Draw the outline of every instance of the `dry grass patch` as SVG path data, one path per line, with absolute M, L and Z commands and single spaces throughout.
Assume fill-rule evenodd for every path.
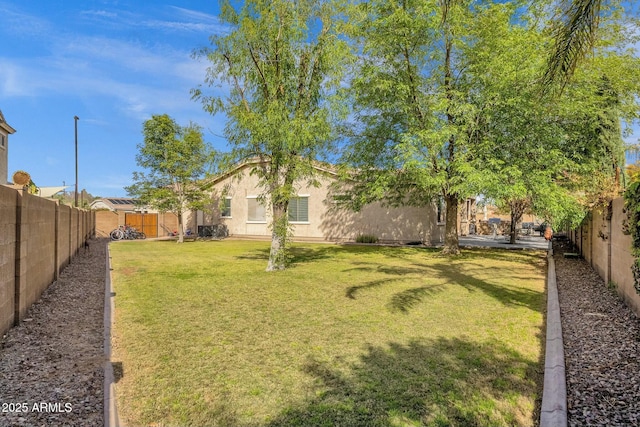
M 400 248 L 295 244 L 292 268 L 282 272 L 265 273 L 268 242 L 225 241 L 178 244 L 167 242 L 124 242 L 111 245 L 115 297 L 114 362 L 122 364 L 123 376 L 117 384 L 119 411 L 129 425 L 357 426 L 534 425 L 542 375 L 541 358 L 546 263 L 542 253 L 489 250 L 465 250 L 461 257 L 449 258 L 423 248 Z

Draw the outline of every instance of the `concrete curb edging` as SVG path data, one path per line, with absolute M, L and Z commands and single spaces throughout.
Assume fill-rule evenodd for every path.
M 548 254 L 547 293 L 547 318 L 543 393 L 541 406 L 540 427 L 567 427 L 567 407 L 566 384 L 564 350 L 562 333 L 560 309 L 556 279 L 555 263 L 553 257 L 553 251 L 550 241 Z
M 104 368 L 104 427 L 116 427 L 120 426 L 116 405 L 115 386 L 115 380 L 113 368 L 111 361 L 111 330 L 113 322 L 112 314 L 114 309 L 114 294 L 111 285 L 111 272 L 109 243 L 107 244 L 106 257 L 105 297 L 104 306 L 104 353 L 105 357 Z

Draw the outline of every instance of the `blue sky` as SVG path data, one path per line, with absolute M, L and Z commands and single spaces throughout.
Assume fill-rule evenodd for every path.
M 224 118 L 211 116 L 203 111 L 200 104 L 190 99 L 190 89 L 204 82 L 207 62 L 190 57 L 194 49 L 209 45 L 208 36 L 229 30 L 217 20 L 218 2 L 214 0 L 181 1 L 109 0 L 80 1 L 60 0 L 0 0 L 0 109 L 8 122 L 17 132 L 9 137 L 9 180 L 15 170 L 27 170 L 37 186 L 75 185 L 75 151 L 74 116 L 78 116 L 78 187 L 99 196 L 126 196 L 124 186 L 129 185 L 134 170 L 138 169 L 135 161 L 136 145 L 142 142 L 142 123 L 153 114 L 169 114 L 183 126 L 192 121 L 204 127 L 206 140 L 222 151 L 227 145 L 221 137 Z

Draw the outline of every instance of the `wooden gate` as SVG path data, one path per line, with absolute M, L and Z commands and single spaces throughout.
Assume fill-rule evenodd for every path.
M 125 224 L 132 227 L 136 228 L 138 231 L 142 231 L 149 238 L 158 237 L 158 214 L 127 213 L 125 215 Z

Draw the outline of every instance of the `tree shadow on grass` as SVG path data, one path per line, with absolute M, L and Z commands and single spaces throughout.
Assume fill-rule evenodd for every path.
M 427 297 L 442 292 L 446 289 L 446 285 L 442 284 L 443 285 L 427 285 L 418 287 L 414 287 L 394 294 L 389 302 L 388 306 L 392 312 L 407 312 L 412 308 L 419 304 Z
M 515 260 L 521 263 L 532 266 L 537 266 L 540 262 L 540 260 L 546 257 L 546 252 L 541 250 L 516 251 L 498 248 L 480 247 L 474 247 L 462 248 L 460 255 L 453 256 L 441 254 L 441 249 L 427 248 L 415 248 L 415 250 L 423 253 L 431 258 L 440 258 L 446 260 L 459 261 L 463 261 L 467 263 L 477 263 L 481 265 L 486 264 L 486 260 L 495 261 L 504 261 L 511 262 Z M 410 257 L 411 253 L 400 251 L 397 251 L 386 254 L 391 257 L 405 260 L 409 262 L 415 260 L 415 257 Z
M 312 247 L 298 246 L 294 246 L 290 248 L 288 261 L 290 266 L 294 267 L 297 265 L 305 263 L 328 259 L 335 256 L 344 250 L 342 248 L 334 245 L 328 245 L 324 246 L 316 246 Z
M 506 306 L 524 306 L 532 310 L 540 312 L 544 310 L 543 292 L 534 291 L 523 287 L 507 286 L 487 280 L 479 279 L 462 271 L 454 265 L 441 263 L 427 264 L 412 262 L 411 266 L 381 266 L 377 264 L 359 262 L 356 267 L 347 271 L 376 272 L 383 274 L 385 278 L 346 288 L 346 297 L 356 300 L 358 293 L 388 285 L 403 280 L 402 277 L 423 278 L 425 284 L 400 291 L 393 295 L 388 306 L 392 311 L 407 312 L 420 303 L 427 297 L 445 291 L 448 285 L 459 285 L 471 292 L 481 292 L 497 300 Z M 521 276 L 511 271 L 496 268 L 492 277 L 499 277 L 504 274 L 515 281 L 514 286 L 519 279 L 530 280 L 529 276 Z M 486 267 L 479 266 L 478 270 L 486 271 Z
M 486 280 L 480 280 L 468 274 L 453 270 L 453 271 L 443 267 L 439 267 L 441 277 L 445 278 L 449 281 L 459 285 L 471 292 L 481 292 L 497 300 L 506 306 L 523 306 L 528 308 L 533 311 L 542 312 L 544 309 L 544 290 L 538 291 L 516 286 L 518 278 L 512 273 L 508 273 L 515 281 L 514 286 L 507 286 Z M 531 278 L 526 277 L 527 281 Z
M 389 285 L 411 276 L 424 279 L 423 284 L 397 293 L 392 297 L 388 305 L 391 311 L 407 312 L 429 296 L 445 291 L 448 285 L 459 285 L 471 292 L 482 292 L 494 298 L 507 306 L 525 306 L 532 310 L 540 312 L 544 310 L 540 292 L 516 286 L 507 286 L 488 280 L 481 280 L 462 270 L 452 263 L 422 263 L 416 261 L 415 252 L 385 247 L 364 247 L 364 252 L 383 252 L 386 257 L 401 259 L 409 264 L 404 266 L 386 265 L 364 261 L 352 261 L 353 267 L 344 272 L 374 272 L 382 274 L 383 278 L 346 288 L 346 298 L 355 299 L 359 293 Z M 491 271 L 493 277 L 507 276 L 515 282 L 520 279 L 529 280 L 528 276 L 499 267 L 486 266 L 486 260 L 505 261 L 513 261 L 518 256 L 520 262 L 540 268 L 544 262 L 540 256 L 530 253 L 513 253 L 509 251 L 475 249 L 465 250 L 462 258 L 453 258 L 462 260 L 467 267 L 471 266 L 484 272 Z M 293 267 L 304 263 L 330 259 L 340 253 L 363 253 L 363 248 L 359 246 L 349 246 L 339 247 L 332 245 L 325 246 L 295 246 L 290 249 L 289 267 Z M 237 259 L 268 260 L 269 248 L 264 248 L 238 256 Z M 427 251 L 424 255 L 439 256 L 431 249 L 417 248 L 416 251 Z
M 418 250 L 427 254 L 437 252 L 437 249 L 429 248 L 412 248 L 392 246 L 342 245 L 331 244 L 316 244 L 309 246 L 302 244 L 295 244 L 289 248 L 288 255 L 288 266 L 293 267 L 303 263 L 329 259 L 337 255 L 344 254 L 362 255 L 367 254 L 379 254 L 391 257 L 395 257 L 394 253 L 407 249 L 413 251 Z M 249 260 L 262 260 L 267 261 L 269 257 L 270 249 L 268 248 L 256 249 L 241 255 L 236 256 L 236 259 Z
M 450 426 L 472 426 L 533 425 L 538 413 L 539 403 L 538 394 L 542 378 L 539 362 L 528 359 L 497 341 L 479 343 L 464 339 L 439 339 L 414 341 L 406 345 L 391 343 L 383 347 L 370 346 L 364 355 L 345 372 L 327 362 L 309 359 L 302 370 L 314 379 L 314 385 L 306 401 L 288 408 L 270 422 L 267 426 L 378 426 L 382 427 L 403 425 Z
M 265 249 L 256 249 L 246 253 L 234 257 L 239 260 L 259 260 L 268 261 L 270 252 L 269 247 Z
M 301 246 L 294 246 L 288 249 L 288 267 L 295 267 L 296 265 L 305 263 L 328 259 L 334 256 L 344 249 L 341 248 L 334 245 L 328 245 L 324 246 L 315 247 Z M 247 253 L 236 256 L 236 259 L 247 260 L 261 260 L 268 261 L 270 252 L 270 248 L 266 248 L 262 249 L 257 249 Z
M 425 297 L 443 292 L 446 287 L 444 284 L 430 284 L 422 286 L 415 287 L 399 292 L 393 295 L 388 305 L 391 311 L 401 311 L 406 312 L 412 307 L 420 303 Z M 383 287 L 402 280 L 402 277 L 394 277 L 367 282 L 362 285 L 351 286 L 346 289 L 346 297 L 355 300 L 358 293 L 365 292 L 377 288 Z
M 303 244 L 295 244 L 288 249 L 288 267 L 294 268 L 298 265 L 310 262 L 325 260 L 344 254 L 363 255 L 363 254 L 384 252 L 384 255 L 391 254 L 399 248 L 393 247 L 370 246 L 348 245 L 345 246 L 327 243 L 329 244 L 313 244 L 311 247 Z M 271 250 L 268 248 L 256 249 L 241 255 L 236 256 L 236 259 L 251 260 L 262 260 L 267 261 Z

